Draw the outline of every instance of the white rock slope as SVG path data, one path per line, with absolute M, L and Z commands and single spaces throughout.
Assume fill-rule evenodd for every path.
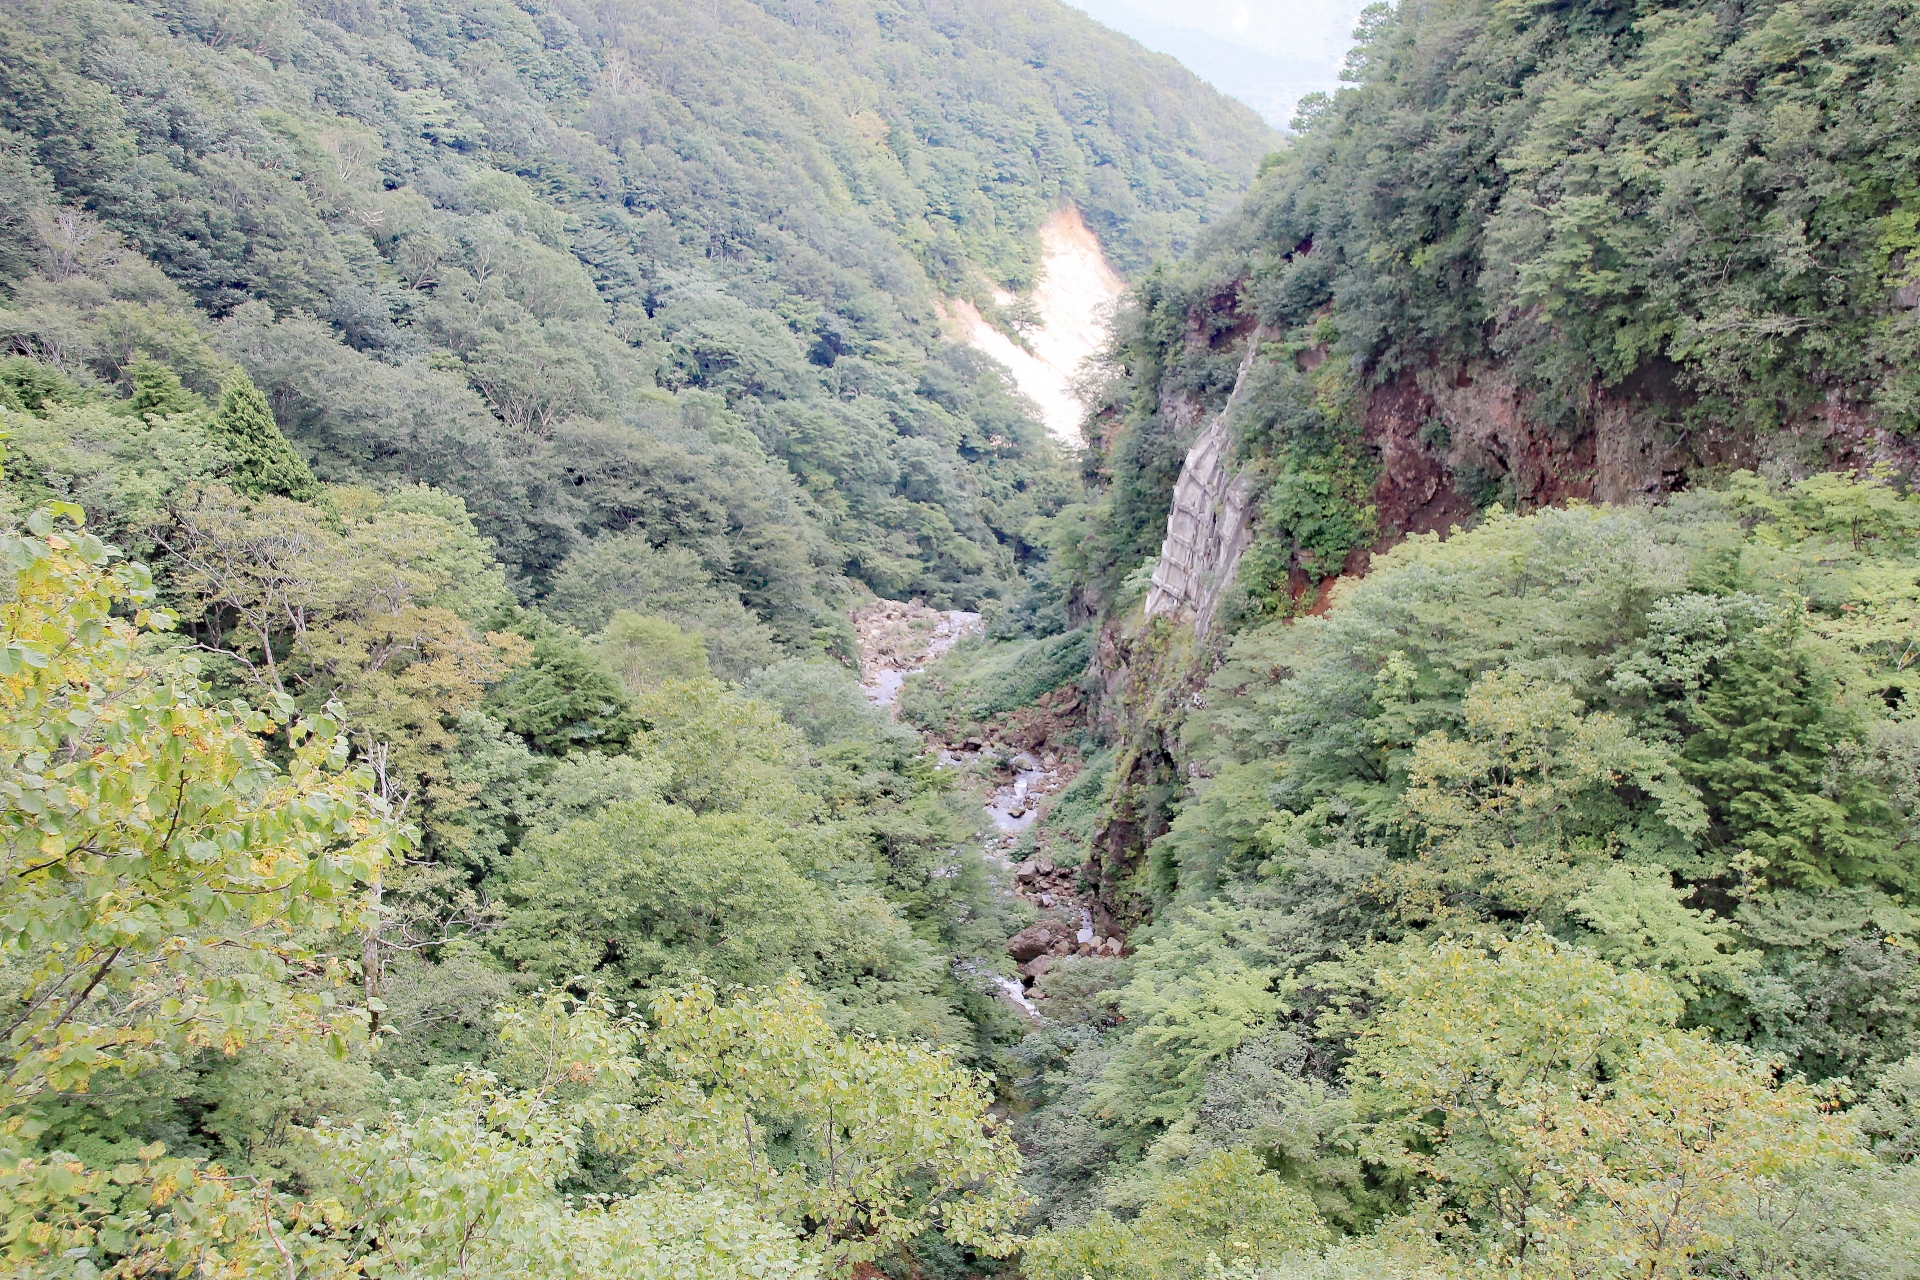
M 1082 444 L 1079 430 L 1084 408 L 1071 388 L 1083 362 L 1105 343 L 1114 305 L 1126 287 L 1077 209 L 1070 206 L 1055 213 L 1042 228 L 1043 272 L 1029 299 L 1040 325 L 1023 333 L 1028 350 L 991 326 L 971 303 L 958 300 L 948 303 L 948 314 L 966 342 L 1009 368 L 1019 389 L 1039 406 L 1049 432 L 1056 440 L 1075 448 Z M 1005 304 L 1015 301 L 1010 293 L 997 299 Z

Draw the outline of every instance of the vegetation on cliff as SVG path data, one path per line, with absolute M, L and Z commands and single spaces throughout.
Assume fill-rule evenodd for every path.
M 1920 665 L 1920 510 L 1908 466 L 1913 12 L 1898 5 L 1590 8 L 1459 1 L 1370 11 L 1345 95 L 1315 103 L 1237 212 L 1206 227 L 1273 140 L 1247 113 L 1051 2 L 110 4 L 46 0 L 0 13 L 0 560 L 0 1257 L 21 1274 L 88 1276 L 1021 1277 L 1050 1280 L 1330 1280 L 1334 1277 L 1900 1278 L 1920 1271 Z M 1119 328 L 1078 490 L 999 373 L 939 336 L 937 301 L 1031 284 L 1039 220 L 1071 199 L 1140 287 Z M 871 590 L 992 615 L 901 701 L 942 738 L 1044 749 L 1047 815 L 1009 897 L 958 774 L 854 683 L 846 608 Z M 1205 635 L 1143 604 L 1185 445 L 1222 410 L 1255 519 L 1235 589 Z
M 938 300 L 1032 284 L 1039 226 L 1058 201 L 1076 202 L 1123 266 L 1184 250 L 1209 215 L 1243 185 L 1273 136 L 1254 116 L 1065 9 L 1009 6 L 679 5 L 304 6 L 271 2 L 146 8 L 67 0 L 11 8 L 0 20 L 0 260 L 8 344 L 90 384 L 128 385 L 130 361 L 143 353 L 172 366 L 192 392 L 211 397 L 237 363 L 267 395 L 279 423 L 329 483 L 427 482 L 462 497 L 523 595 L 538 592 L 598 535 L 640 530 L 654 547 L 684 547 L 793 643 L 840 626 L 825 600 L 844 576 L 882 592 L 972 604 L 1006 589 L 1026 522 L 1061 497 L 1043 437 L 994 372 L 940 335 Z
M 1025 1041 L 1029 1181 L 1053 1228 L 1026 1251 L 1032 1276 L 1866 1275 L 1911 1271 L 1920 1255 L 1907 1133 L 1920 1050 L 1915 766 L 1909 751 L 1920 513 L 1912 482 L 1914 10 L 1908 4 L 1557 6 L 1412 2 L 1369 10 L 1341 94 L 1304 103 L 1296 141 L 1269 161 L 1239 212 L 1140 283 L 1123 315 L 1088 430 L 1087 501 L 1062 511 L 1022 618 L 1089 618 L 1096 631 L 1087 686 L 1108 755 L 1091 839 L 1039 838 L 1129 941 L 1124 959 L 1066 957 L 1034 980 L 1043 1026 Z M 1144 602 L 1186 452 L 1210 422 L 1224 426 L 1250 514 L 1249 543 L 1205 638 L 1188 626 L 1195 600 Z M 1211 1221 L 1192 1195 L 1230 1170 L 1243 1216 Z
M 1370 10 L 1346 69 L 1352 88 L 1302 104 L 1301 138 L 1270 160 L 1240 212 L 1143 285 L 1117 344 L 1095 469 L 1110 488 L 1093 569 L 1109 587 L 1156 550 L 1167 496 L 1197 422 L 1225 407 L 1249 341 L 1260 346 L 1229 415 L 1241 451 L 1267 484 L 1259 522 L 1266 543 L 1244 581 L 1255 610 L 1289 609 L 1288 570 L 1321 579 L 1378 536 L 1434 528 L 1485 506 L 1660 493 L 1773 458 L 1799 471 L 1831 462 L 1910 461 L 1901 443 L 1914 429 L 1914 161 L 1913 10 L 1903 3 L 1764 3 L 1744 6 L 1420 4 Z M 1431 478 L 1440 488 L 1408 498 L 1392 489 Z M 1390 448 L 1397 477 L 1378 470 Z
M 1110 887 L 1106 910 L 1136 912 L 1126 960 L 1066 960 L 1035 983 L 1050 1024 L 1023 1047 L 1032 1064 L 1029 1174 L 1057 1229 L 1032 1251 L 1038 1275 L 1203 1275 L 1207 1250 L 1266 1275 L 1514 1269 L 1526 1274 L 1767 1275 L 1771 1266 L 1836 1277 L 1910 1265 L 1920 1241 L 1908 1204 L 1916 1168 L 1900 1146 L 1920 1051 L 1920 921 L 1910 909 L 1920 872 L 1911 657 L 1920 641 L 1920 501 L 1877 477 L 1816 476 L 1785 487 L 1746 474 L 1655 508 L 1568 507 L 1520 517 L 1495 509 L 1475 529 L 1410 538 L 1335 592 L 1324 615 L 1244 626 L 1177 699 L 1129 685 L 1157 711 L 1139 731 L 1176 737 L 1171 827 L 1143 849 L 1099 841 L 1081 882 Z M 1235 1153 L 1250 1153 L 1270 1185 L 1242 1193 L 1247 1205 L 1288 1204 L 1270 1242 L 1238 1220 L 1205 1229 L 1171 1210 L 1189 1180 Z M 1331 1227 L 1351 1237 L 1321 1261 L 1302 1264 L 1302 1235 Z M 1116 773 L 1107 821 L 1143 799 Z
M 942 299 L 968 297 L 1012 331 L 993 290 L 1032 285 L 1041 222 L 1070 201 L 1127 270 L 1184 250 L 1275 140 L 1251 113 L 1061 6 L 799 4 L 113 4 L 59 0 L 0 13 L 0 519 L 8 529 L 3 987 L 8 1067 L 0 1109 L 0 1254 L 45 1274 L 822 1275 L 928 1253 L 960 1267 L 1006 1254 L 1021 1210 L 1014 1155 L 981 1075 L 1019 1028 L 991 982 L 1013 920 L 979 864 L 970 805 L 845 673 L 855 639 L 844 610 L 873 591 L 969 606 L 1019 592 L 1026 525 L 1064 502 L 1070 478 L 1004 375 L 941 333 Z

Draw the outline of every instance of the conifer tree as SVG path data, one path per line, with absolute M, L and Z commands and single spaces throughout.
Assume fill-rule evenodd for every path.
M 133 388 L 130 408 L 135 415 L 147 419 L 191 412 L 201 407 L 198 398 L 186 389 L 175 372 L 161 362 L 142 356 L 133 361 L 130 372 Z
M 306 462 L 297 454 L 277 426 L 267 400 L 244 371 L 235 371 L 223 385 L 219 406 L 214 417 L 215 433 L 234 455 L 233 485 L 237 491 L 254 497 L 275 493 L 300 501 L 312 500 L 320 488 Z

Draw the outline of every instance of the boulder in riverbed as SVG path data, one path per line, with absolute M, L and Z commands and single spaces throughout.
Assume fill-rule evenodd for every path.
M 1025 963 L 1049 951 L 1056 942 L 1070 940 L 1072 936 L 1072 927 L 1057 920 L 1046 919 L 1026 927 L 1011 937 L 1006 944 L 1008 954 L 1017 962 Z

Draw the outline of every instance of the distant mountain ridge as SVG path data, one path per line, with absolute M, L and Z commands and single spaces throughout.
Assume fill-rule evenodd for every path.
M 1169 21 L 1125 0 L 1075 0 L 1076 5 L 1103 25 L 1132 38 L 1156 52 L 1175 59 L 1213 87 L 1253 107 L 1274 128 L 1288 128 L 1300 98 L 1312 92 L 1331 92 L 1339 87 L 1338 73 L 1349 24 L 1336 17 L 1330 30 L 1315 32 L 1311 21 L 1305 22 L 1296 44 L 1284 56 L 1247 43 L 1237 43 L 1191 25 Z M 1358 4 L 1339 8 L 1357 13 Z

